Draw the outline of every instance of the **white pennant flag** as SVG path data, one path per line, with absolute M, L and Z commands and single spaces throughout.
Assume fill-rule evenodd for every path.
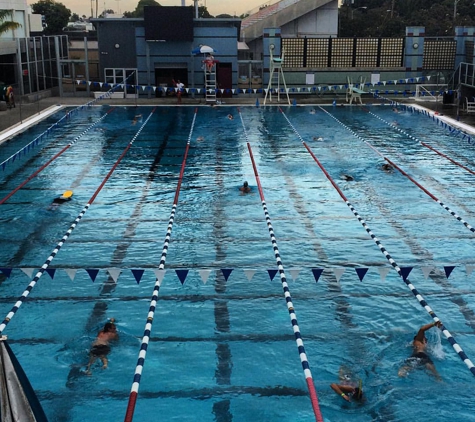
M 345 268 L 334 268 L 333 271 L 336 278 L 337 282 L 339 282 L 341 278 L 345 271 Z
M 199 94 L 201 92 L 201 88 L 197 88 L 197 93 Z
M 99 82 L 100 87 L 102 88 L 103 84 L 102 82 Z
M 145 91 L 146 87 L 145 86 L 141 86 L 142 90 Z
M 428 76 L 425 77 L 428 79 L 429 82 L 431 77 L 429 74 Z
M 392 81 L 394 82 L 394 85 L 397 85 L 398 81 L 397 83 L 397 80 Z
M 33 274 L 34 268 L 21 268 L 21 269 L 27 276 L 31 278 L 32 274 Z
M 120 84 L 120 86 L 119 84 L 120 88 L 124 88 L 124 84 Z
M 221 94 L 223 94 L 224 93 L 224 89 L 220 89 Z
M 159 284 L 160 286 L 162 282 L 166 272 L 166 270 L 158 269 L 154 269 L 154 272 Z
M 416 76 L 416 80 L 418 83 L 420 78 L 418 76 L 417 78 Z
M 232 94 L 235 94 L 235 89 L 232 89 Z
M 188 93 L 189 92 L 189 88 L 185 88 L 186 93 Z
M 244 269 L 244 272 L 249 282 L 250 281 L 251 281 L 256 271 L 257 270 L 251 269 Z
M 120 268 L 111 268 L 107 269 L 107 271 L 115 283 L 117 282 L 118 278 L 122 271 Z
M 300 269 L 296 268 L 291 268 L 293 269 L 289 269 L 288 271 L 291 276 L 294 282 L 295 281 L 296 281 L 298 276 L 300 272 Z
M 381 280 L 381 281 L 385 281 L 385 279 L 390 270 L 390 268 L 388 267 L 382 267 L 378 269 L 380 274 Z
M 75 275 L 76 275 L 77 269 L 66 269 L 64 270 L 71 280 L 72 281 L 74 281 Z
M 406 84 L 407 83 L 409 79 L 407 77 L 405 80 Z
M 319 86 L 318 85 L 318 90 L 321 91 L 321 87 Z
M 88 81 L 88 82 L 89 87 L 92 83 L 91 81 Z
M 211 272 L 211 270 L 207 269 L 201 269 L 203 270 L 198 270 L 198 272 L 204 284 L 206 284 L 207 281 Z
M 475 265 L 468 265 L 467 263 L 466 268 L 467 276 L 470 276 L 472 272 L 475 268 Z
M 152 86 L 154 93 L 156 90 L 156 86 Z
M 289 93 L 290 89 L 288 88 L 286 88 L 286 92 Z
M 80 80 L 76 80 L 76 82 L 79 86 L 80 83 Z
M 300 92 L 301 90 L 301 89 L 299 86 L 297 89 L 297 92 Z
M 434 268 L 433 266 L 422 266 L 421 269 L 423 273 L 425 279 L 427 280 L 431 272 Z
M 256 94 L 257 93 L 257 89 L 253 89 L 254 94 Z

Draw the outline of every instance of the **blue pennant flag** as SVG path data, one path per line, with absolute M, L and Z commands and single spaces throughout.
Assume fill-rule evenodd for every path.
M 144 270 L 142 269 L 131 269 L 131 271 L 133 275 L 136 280 L 137 284 L 139 284 L 144 273 Z
M 12 269 L 10 268 L 0 268 L 0 270 L 7 278 L 10 277 L 10 276 Z
M 318 282 L 319 279 L 323 271 L 323 269 L 321 268 L 312 268 L 311 270 L 314 276 L 316 282 Z
M 448 279 L 452 271 L 454 270 L 455 266 L 444 266 L 444 270 L 446 275 L 447 280 Z
M 403 278 L 404 281 L 406 281 L 406 280 L 413 268 L 414 267 L 401 267 L 400 270 L 401 270 L 401 274 Z
M 269 275 L 271 281 L 273 280 L 278 271 L 279 270 L 272 269 L 268 269 L 267 271 Z
M 227 281 L 229 277 L 233 270 L 231 269 L 221 269 L 221 271 L 226 281 Z
M 55 276 L 56 269 L 48 268 L 45 270 L 51 278 L 52 279 L 54 279 L 54 274 Z
M 355 268 L 355 270 L 360 280 L 360 282 L 362 282 L 368 270 L 368 268 Z
M 177 270 L 179 269 L 175 270 L 175 271 L 179 279 L 182 284 L 183 285 L 186 279 L 189 272 L 189 270 Z
M 95 280 L 98 274 L 99 270 L 97 269 L 86 269 L 86 271 L 89 275 L 92 281 L 95 282 Z

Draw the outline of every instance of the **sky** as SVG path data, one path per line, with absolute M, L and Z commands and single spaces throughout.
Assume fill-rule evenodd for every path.
M 236 14 L 238 16 L 265 3 L 267 0 L 200 0 L 198 5 L 206 5 L 210 14 L 214 16 L 226 13 L 232 15 Z M 138 0 L 98 0 L 98 6 L 99 14 L 105 9 L 111 9 L 116 12 L 133 11 L 137 7 Z M 92 2 L 94 13 L 96 8 L 95 0 L 55 0 L 70 9 L 72 13 L 76 13 L 82 15 L 90 16 L 91 12 L 91 2 Z M 181 6 L 182 0 L 156 0 L 161 6 Z M 186 5 L 189 6 L 194 4 L 192 0 L 186 0 Z M 38 0 L 28 0 L 29 5 L 35 3 Z

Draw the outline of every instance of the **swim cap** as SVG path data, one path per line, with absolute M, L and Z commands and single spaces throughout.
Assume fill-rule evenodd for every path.
M 246 180 L 243 185 L 244 187 L 248 187 L 248 183 Z
M 66 199 L 72 197 L 73 195 L 73 191 L 69 190 L 66 191 L 62 194 L 62 198 Z

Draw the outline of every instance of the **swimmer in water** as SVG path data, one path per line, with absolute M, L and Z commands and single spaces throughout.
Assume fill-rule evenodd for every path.
M 393 167 L 389 164 L 388 163 L 384 163 L 383 165 L 382 163 L 382 169 L 387 172 L 391 172 L 393 171 Z
M 348 174 L 344 174 L 340 177 L 344 180 L 347 181 L 354 181 L 354 180 L 353 176 L 352 176 Z
M 202 136 L 198 136 L 196 140 L 199 142 L 200 142 L 204 141 L 204 137 Z
M 319 137 L 315 136 L 313 138 L 314 141 L 322 141 L 324 140 L 323 137 Z
M 425 336 L 425 331 L 429 330 L 430 328 L 435 327 L 442 329 L 442 323 L 439 319 L 439 321 L 427 324 L 421 327 L 413 340 L 413 352 L 411 356 L 405 360 L 404 365 L 399 369 L 398 374 L 399 377 L 406 377 L 409 373 L 411 371 L 418 368 L 424 368 L 430 371 L 430 372 L 438 381 L 442 380 L 436 369 L 433 362 L 426 352 L 428 342 Z
M 67 191 L 66 191 L 60 196 L 54 199 L 50 206 L 49 205 L 48 210 L 54 210 L 62 204 L 71 200 L 73 195 L 73 191 L 69 190 Z
M 310 114 L 316 114 L 316 110 L 312 108 L 310 111 Z
M 360 379 L 356 381 L 350 371 L 345 368 L 341 367 L 339 371 L 339 380 L 338 384 L 333 382 L 330 386 L 335 392 L 345 400 L 349 402 L 353 399 L 359 401 L 364 401 L 364 398 L 362 384 L 362 380 Z
M 137 115 L 136 114 L 132 122 L 132 125 L 134 125 L 139 121 L 141 121 L 142 117 L 142 115 L 140 114 Z
M 249 186 L 247 181 L 246 181 L 242 184 L 244 185 L 240 187 L 239 190 L 244 193 L 248 193 L 252 190 L 251 189 Z
M 233 116 L 234 115 L 228 114 L 227 117 L 229 120 L 233 120 L 234 119 Z

